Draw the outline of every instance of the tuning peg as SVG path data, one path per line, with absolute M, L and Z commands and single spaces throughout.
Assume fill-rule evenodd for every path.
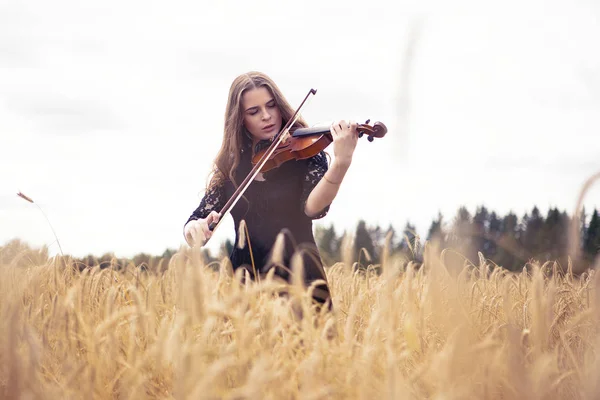
M 369 124 L 370 120 L 371 119 L 367 119 L 365 123 L 366 124 L 364 125 Z
M 373 136 L 368 136 L 368 140 L 369 142 L 373 142 L 374 139 Z
M 360 138 L 363 136 L 364 132 L 360 131 L 358 135 L 359 139 Z

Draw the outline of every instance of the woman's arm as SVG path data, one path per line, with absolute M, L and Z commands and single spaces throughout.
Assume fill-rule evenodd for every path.
M 341 121 L 330 126 L 333 139 L 334 160 L 329 168 L 323 177 L 310 193 L 306 202 L 305 211 L 306 215 L 310 217 L 315 217 L 327 206 L 331 204 L 338 192 L 340 186 L 347 171 L 351 164 L 353 154 L 358 139 L 357 124 L 352 121 L 348 123 Z
M 328 170 L 309 195 L 306 202 L 305 211 L 306 215 L 310 217 L 315 217 L 326 207 L 332 203 L 338 192 L 341 183 L 350 165 L 350 162 L 341 161 L 335 158 Z
M 217 222 L 220 217 L 218 213 L 224 206 L 226 201 L 223 181 L 217 184 L 210 185 L 197 208 L 188 219 L 184 225 L 183 231 L 186 242 L 191 246 L 198 244 L 196 238 L 203 235 L 200 246 L 213 234 L 208 229 L 208 225 L 212 222 Z M 206 224 L 206 229 L 203 228 Z

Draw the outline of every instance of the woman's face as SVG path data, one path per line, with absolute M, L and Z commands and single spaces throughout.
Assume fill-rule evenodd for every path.
M 271 138 L 280 131 L 282 123 L 281 113 L 274 98 L 266 87 L 259 87 L 259 88 L 247 90 L 242 96 L 242 109 L 244 117 L 243 124 L 250 133 L 253 139 L 253 143 L 263 140 Z

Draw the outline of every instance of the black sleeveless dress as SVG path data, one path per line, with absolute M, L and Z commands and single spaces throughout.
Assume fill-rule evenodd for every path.
M 295 251 L 302 256 L 304 268 L 304 280 L 306 287 L 316 280 L 327 280 L 312 231 L 312 220 L 324 217 L 330 209 L 328 205 L 317 216 L 310 218 L 304 212 L 305 204 L 310 193 L 328 169 L 327 157 L 323 151 L 309 159 L 287 162 L 276 168 L 263 174 L 265 181 L 253 181 L 244 194 L 231 211 L 236 231 L 236 243 L 230 257 L 234 270 L 245 267 L 254 279 L 252 263 L 259 274 L 266 274 L 270 268 L 275 268 L 275 274 L 291 283 L 291 258 Z M 192 214 L 187 221 L 206 218 L 212 210 L 219 212 L 235 191 L 235 186 L 228 180 L 208 189 L 198 207 Z M 251 160 L 252 150 L 250 142 L 246 141 L 242 151 L 240 163 L 235 175 L 235 180 L 238 184 L 242 182 L 252 168 Z M 285 240 L 283 263 L 272 263 L 271 252 L 277 236 L 280 232 L 284 232 Z M 317 285 L 313 293 L 313 299 L 322 304 L 331 299 L 327 284 Z M 243 219 L 247 227 L 250 246 L 244 240 L 244 248 L 238 248 L 239 228 Z

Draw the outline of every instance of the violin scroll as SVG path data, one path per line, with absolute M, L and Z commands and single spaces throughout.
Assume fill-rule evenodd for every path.
M 371 119 L 368 119 L 365 124 L 361 124 L 357 126 L 358 134 L 359 138 L 366 134 L 368 135 L 368 141 L 373 143 L 374 138 L 381 138 L 385 136 L 387 132 L 387 127 L 382 123 L 378 121 L 373 124 L 373 126 L 368 125 Z

